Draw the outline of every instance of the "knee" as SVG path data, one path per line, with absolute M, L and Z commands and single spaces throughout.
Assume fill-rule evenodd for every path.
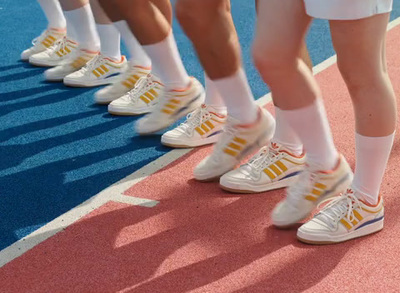
M 254 62 L 256 67 L 263 77 L 265 79 L 276 77 L 274 76 L 285 74 L 286 71 L 293 68 L 293 66 L 297 66 L 297 54 L 294 53 L 281 46 L 274 44 L 274 42 L 269 42 L 261 41 L 256 39 L 252 49 L 252 54 Z
M 351 94 L 356 94 L 360 91 L 369 87 L 380 83 L 382 79 L 383 74 L 379 67 L 372 64 L 367 64 L 363 62 L 359 62 L 357 58 L 342 58 L 338 54 L 337 65 L 342 77 L 345 82 L 348 89 Z M 353 95 L 351 96 L 357 96 Z

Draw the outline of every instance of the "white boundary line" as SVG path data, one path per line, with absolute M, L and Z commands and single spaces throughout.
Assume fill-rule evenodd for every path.
M 167 153 L 118 182 L 107 188 L 78 206 L 65 213 L 27 236 L 19 240 L 8 247 L 0 251 L 0 268 L 9 262 L 20 256 L 37 245 L 61 231 L 88 214 L 106 203 L 111 201 L 146 207 L 154 207 L 159 203 L 158 201 L 122 195 L 125 191 L 176 160 L 189 153 L 193 149 L 176 149 Z M 312 68 L 315 75 L 336 63 L 336 55 L 334 55 Z M 264 105 L 272 101 L 270 92 L 256 101 L 258 105 Z M 388 31 L 400 24 L 400 16 L 388 24 Z

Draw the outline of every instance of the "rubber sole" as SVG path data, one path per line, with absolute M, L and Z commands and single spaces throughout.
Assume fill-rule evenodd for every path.
M 151 112 L 155 105 L 153 106 L 140 109 L 134 112 L 130 112 L 126 111 L 126 108 L 121 107 L 123 108 L 114 107 L 111 105 L 109 105 L 108 108 L 108 112 L 113 115 L 120 116 L 137 116 L 149 113 Z
M 343 237 L 339 237 L 336 239 L 327 240 L 315 239 L 309 239 L 305 238 L 305 234 L 304 236 L 302 236 L 302 232 L 299 230 L 297 234 L 297 239 L 302 242 L 307 244 L 318 245 L 323 245 L 336 244 L 348 241 L 354 239 L 374 234 L 380 232 L 383 228 L 384 221 L 382 218 L 382 220 L 367 226 L 363 229 L 355 230 L 349 233 Z
M 295 182 L 298 177 L 299 176 L 295 176 L 284 179 L 283 179 L 279 181 L 270 183 L 271 184 L 260 185 L 255 188 L 247 185 L 247 186 L 242 185 L 238 184 L 234 184 L 229 182 L 222 182 L 220 183 L 220 187 L 224 190 L 234 193 L 259 193 L 278 189 L 285 188 L 289 186 L 294 182 Z
M 295 182 L 298 176 L 294 176 L 283 180 L 262 186 L 260 186 L 257 188 L 252 188 L 248 186 L 248 188 L 241 186 L 240 187 L 234 184 L 233 184 L 229 186 L 230 183 L 220 183 L 220 187 L 224 190 L 233 193 L 259 193 L 285 188 L 289 186 L 294 182 Z M 278 184 L 272 184 L 274 183 L 280 183 Z
M 218 133 L 218 135 L 214 135 L 214 136 L 210 138 L 200 139 L 188 144 L 184 144 L 183 142 L 173 142 L 172 140 L 168 141 L 163 140 L 163 136 L 161 139 L 161 143 L 165 146 L 167 146 L 173 148 L 193 148 L 207 145 L 216 143 L 218 140 L 220 136 Z
M 111 79 L 107 80 L 107 82 L 102 81 L 100 82 L 95 82 L 87 84 L 84 84 L 76 82 L 72 82 L 64 79 L 64 85 L 69 86 L 67 87 L 85 88 L 96 87 L 111 84 L 115 81 Z

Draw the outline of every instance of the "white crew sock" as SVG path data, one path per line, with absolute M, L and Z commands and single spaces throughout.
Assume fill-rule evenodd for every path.
M 38 0 L 39 3 L 47 19 L 48 23 L 48 28 L 63 28 L 63 30 L 66 26 L 66 21 L 62 10 L 60 4 L 58 0 Z
M 250 88 L 248 84 L 246 76 L 244 71 L 241 67 L 236 73 L 228 77 L 220 79 L 212 80 L 215 86 L 222 97 L 225 104 L 227 108 L 228 115 L 229 115 L 238 120 L 243 124 L 249 124 L 254 122 L 257 120 L 258 108 L 256 104 Z
M 325 170 L 332 170 L 336 165 L 338 161 L 338 153 L 335 147 L 332 136 L 322 99 L 318 98 L 312 104 L 302 108 L 293 110 L 281 110 L 282 118 L 286 120 L 301 140 L 304 146 L 305 151 L 307 155 L 307 163 L 311 169 L 316 171 Z
M 79 43 L 80 48 L 83 49 L 94 52 L 99 51 L 100 47 L 100 43 L 96 28 L 94 17 L 91 8 L 89 4 L 87 4 L 82 7 L 77 9 L 68 11 L 63 11 L 67 22 L 67 32 L 68 36 L 75 40 Z M 71 33 L 68 33 L 68 30 L 71 30 Z
M 394 133 L 388 136 L 380 137 L 367 137 L 356 133 L 356 162 L 355 175 L 353 181 L 352 188 L 360 199 L 365 200 L 369 203 L 374 205 L 378 204 L 378 200 L 380 188 L 392 147 L 394 139 Z
M 284 119 L 284 115 L 282 114 L 282 110 L 275 106 L 275 112 L 276 126 L 274 136 L 272 141 L 280 144 L 291 153 L 297 156 L 301 155 L 303 152 L 303 145 L 300 139 L 296 133 L 292 128 L 288 122 Z
M 152 61 L 154 74 L 159 77 L 162 83 L 169 89 L 180 89 L 185 88 L 190 84 L 190 79 L 183 64 L 173 35 L 172 29 L 170 33 L 163 41 L 155 44 L 147 45 L 143 46 L 143 48 Z
M 146 68 L 150 68 L 152 64 L 151 60 L 143 49 L 141 45 L 132 33 L 125 19 L 120 21 L 114 22 L 114 24 L 120 33 L 121 37 L 129 52 L 130 56 L 130 62 L 136 66 L 140 66 Z
M 120 34 L 116 27 L 112 24 L 96 24 L 98 33 L 100 40 L 100 50 L 102 55 L 109 58 L 113 59 L 118 62 L 121 60 L 120 43 Z
M 218 90 L 212 80 L 210 80 L 206 74 L 204 74 L 205 78 L 205 88 L 206 94 L 205 103 L 207 106 L 211 106 L 212 108 L 216 110 L 217 113 L 226 115 L 227 112 L 226 107 L 223 101 L 221 96 L 218 91 Z

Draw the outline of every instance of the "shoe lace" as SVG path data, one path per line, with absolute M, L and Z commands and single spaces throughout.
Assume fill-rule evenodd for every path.
M 64 37 L 60 39 L 55 42 L 53 46 L 48 49 L 49 50 L 51 50 L 53 52 L 57 52 L 61 49 L 64 49 L 67 45 L 67 39 L 68 38 Z
M 277 161 L 281 155 L 281 154 L 278 149 L 273 147 L 273 143 L 272 142 L 270 146 L 265 146 L 258 151 L 249 161 L 247 165 L 251 167 L 251 169 L 258 171 L 265 168 L 267 166 Z
M 197 127 L 203 123 L 204 120 L 205 122 L 210 115 L 210 114 L 205 105 L 202 105 L 201 107 L 190 113 L 186 116 L 186 121 L 180 124 L 176 129 L 184 133 L 190 134 Z
M 128 96 L 131 101 L 135 103 L 136 103 L 140 96 L 147 92 L 152 86 L 153 84 L 152 77 L 149 73 L 148 75 L 140 78 L 136 83 L 133 89 L 128 92 Z
M 88 62 L 87 62 L 85 66 L 84 66 L 79 70 L 83 73 L 88 72 L 90 72 L 96 68 L 100 66 L 106 62 L 105 57 L 100 54 L 98 54 Z
M 334 221 L 341 218 L 344 214 L 351 223 L 355 218 L 354 209 L 361 206 L 359 199 L 355 195 L 353 190 L 349 189 L 339 196 L 334 198 L 330 198 L 325 200 L 321 202 L 318 206 L 319 208 L 323 204 L 329 202 L 319 213 L 320 215 L 325 216 L 330 219 Z

